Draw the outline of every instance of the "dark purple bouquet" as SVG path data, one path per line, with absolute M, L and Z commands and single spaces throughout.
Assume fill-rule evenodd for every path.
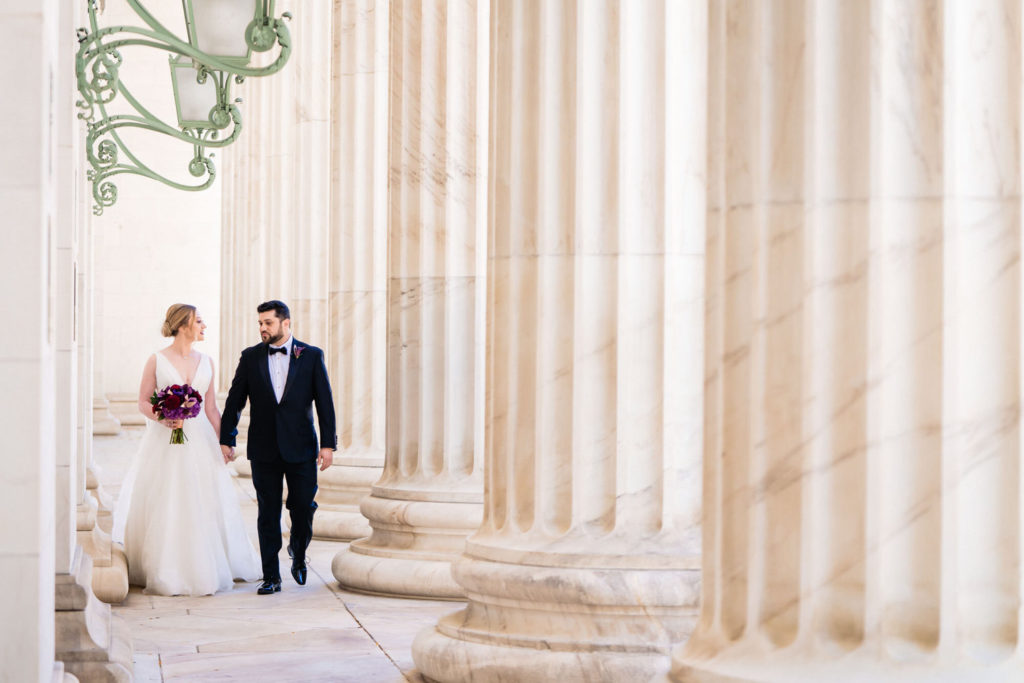
M 187 384 L 183 385 L 174 384 L 155 392 L 150 398 L 152 409 L 158 420 L 182 420 L 196 417 L 201 410 L 202 398 L 199 392 Z M 170 444 L 183 444 L 187 440 L 182 428 L 174 428 L 171 433 Z

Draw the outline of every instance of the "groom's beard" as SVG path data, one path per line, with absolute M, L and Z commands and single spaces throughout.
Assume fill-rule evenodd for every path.
M 283 332 L 275 336 L 267 335 L 266 342 L 270 345 L 280 345 L 280 342 L 284 339 L 284 334 Z

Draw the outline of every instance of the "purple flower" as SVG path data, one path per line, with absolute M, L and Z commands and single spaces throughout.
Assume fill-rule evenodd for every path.
M 179 385 L 175 384 L 155 392 L 150 398 L 152 409 L 158 420 L 180 420 L 189 419 L 197 416 L 201 410 L 202 397 L 198 391 L 188 385 Z M 170 444 L 183 444 L 186 438 L 181 428 L 177 428 L 172 431 Z

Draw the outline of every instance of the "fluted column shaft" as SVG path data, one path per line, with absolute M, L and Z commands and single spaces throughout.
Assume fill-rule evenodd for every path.
M 305 270 L 316 273 L 324 248 L 312 253 L 308 245 L 316 242 L 316 233 L 325 229 L 326 219 L 322 217 L 317 225 L 307 224 L 325 199 L 324 192 L 298 192 L 305 177 L 300 174 L 303 149 L 302 133 L 310 133 L 315 118 L 325 116 L 316 105 L 325 96 L 311 91 L 328 87 L 321 70 L 307 75 L 300 67 L 315 57 L 329 65 L 329 57 L 316 27 L 328 24 L 315 12 L 306 11 L 292 0 L 282 0 L 276 4 L 276 13 L 290 12 L 295 16 L 289 27 L 297 44 L 301 33 L 304 49 L 296 51 L 286 67 L 272 77 L 247 79 L 238 89 L 247 125 L 237 143 L 225 149 L 225 174 L 222 201 L 222 317 L 224 326 L 219 381 L 220 389 L 228 389 L 241 350 L 259 342 L 256 305 L 270 299 L 282 299 L 293 309 L 293 328 L 298 337 L 317 327 L 315 321 L 300 318 L 300 310 L 311 309 L 299 296 L 309 290 L 304 286 Z M 322 134 L 318 143 L 325 148 L 329 140 Z M 309 165 L 324 167 L 310 158 Z M 326 343 L 309 337 L 303 341 Z
M 122 602 L 128 590 L 127 567 L 122 550 L 111 546 L 109 535 L 98 525 L 102 490 L 86 488 L 91 478 L 92 359 L 93 333 L 91 286 L 93 265 L 91 200 L 86 176 L 81 122 L 76 119 L 74 76 L 71 70 L 58 68 L 52 113 L 58 146 L 55 162 L 55 227 L 56 247 L 55 338 L 56 344 L 54 385 L 56 428 L 53 435 L 57 458 L 56 529 L 57 545 L 54 590 L 53 654 L 64 664 L 64 679 L 122 681 L 132 680 L 132 642 L 124 623 L 113 617 L 110 606 L 101 602 Z M 57 14 L 57 35 L 66 35 L 83 23 L 85 6 L 64 5 Z M 58 63 L 70 63 L 75 47 L 66 40 L 58 40 Z
M 711 16 L 711 112 L 709 205 L 704 579 L 700 627 L 675 660 L 672 680 L 1001 681 L 1024 677 L 1021 649 L 1020 311 L 1021 23 L 1018 2 L 910 2 L 883 0 L 873 3 L 715 4 Z
M 290 11 L 294 16 L 290 29 L 297 48 L 285 69 L 273 77 L 250 79 L 240 87 L 248 125 L 228 158 L 223 200 L 222 274 L 224 285 L 222 300 L 224 327 L 220 389 L 227 390 L 241 350 L 260 341 L 256 331 L 257 304 L 273 298 L 286 302 L 292 311 L 292 330 L 296 337 L 326 349 L 329 343 L 328 281 L 330 218 L 330 141 L 332 22 L 319 10 L 289 1 L 277 4 L 276 12 Z M 244 419 L 238 430 L 243 438 L 248 423 Z M 240 461 L 235 467 L 247 474 L 246 463 Z
M 96 227 L 93 222 L 103 220 L 91 216 L 91 205 L 83 170 L 77 169 L 78 173 L 73 181 L 78 191 L 74 201 L 78 231 L 76 267 L 78 293 L 75 299 L 78 309 L 74 316 L 77 327 L 76 379 L 77 394 L 74 405 L 76 433 L 74 478 L 71 494 L 74 507 L 73 528 L 75 532 L 75 541 L 89 558 L 86 563 L 78 560 L 78 571 L 87 573 L 84 580 L 98 599 L 111 604 L 122 603 L 129 590 L 127 560 L 122 547 L 112 543 L 110 534 L 114 501 L 100 484 L 100 471 L 94 460 L 92 447 L 94 406 L 93 391 L 94 349 L 95 345 L 93 240 Z M 73 550 L 71 561 L 75 563 Z
M 68 495 L 71 517 L 66 522 L 71 535 L 67 552 L 61 559 L 67 569 L 86 573 L 70 580 L 83 581 L 101 601 L 120 604 L 128 593 L 129 587 L 126 558 L 122 549 L 111 542 L 113 500 L 100 485 L 98 468 L 92 457 L 92 448 L 94 417 L 99 423 L 96 434 L 111 433 L 102 423 L 109 418 L 119 431 L 121 424 L 109 413 L 105 397 L 97 403 L 94 387 L 95 307 L 94 247 L 95 221 L 102 220 L 91 215 L 91 200 L 80 154 L 80 124 L 69 114 L 73 127 L 72 140 L 68 145 L 66 167 L 61 169 L 67 180 L 66 194 L 57 205 L 62 215 L 57 223 L 72 234 L 62 234 L 70 261 L 62 265 L 60 288 L 64 298 L 58 299 L 63 305 L 74 306 L 74 310 L 62 311 L 58 326 L 59 343 L 56 386 L 59 399 L 57 417 L 59 428 L 57 432 L 59 457 L 66 458 L 66 467 L 58 467 L 60 491 Z M 86 568 L 75 555 L 83 551 L 89 556 Z M 84 18 L 61 17 L 74 26 Z
M 330 243 L 329 300 L 330 331 L 326 356 L 335 397 L 339 443 L 333 467 L 320 475 L 319 509 L 314 520 L 315 535 L 346 539 L 368 536 L 371 530 L 358 506 L 380 475 L 384 464 L 387 211 L 387 8 L 384 0 L 344 0 L 334 5 L 332 19 L 334 26 L 330 175 Z
M 92 388 L 92 422 L 94 435 L 118 435 L 121 430 L 121 422 L 115 417 L 110 408 L 110 402 L 106 394 L 103 371 L 100 363 L 94 363 L 92 367 L 92 376 L 90 384 Z M 102 315 L 102 307 L 93 294 L 90 302 L 94 320 Z M 95 275 L 91 281 L 95 284 Z
M 271 254 L 276 252 L 276 235 L 267 208 L 271 196 L 284 191 L 270 174 L 280 168 L 283 162 L 272 148 L 274 139 L 292 132 L 278 129 L 270 114 L 283 100 L 281 80 L 291 78 L 290 65 L 272 77 L 247 79 L 239 88 L 246 127 L 238 141 L 224 150 L 221 164 L 223 180 L 221 230 L 221 340 L 218 388 L 222 395 L 228 390 L 242 350 L 260 341 L 256 324 L 258 304 L 271 298 L 282 297 L 280 274 L 285 265 L 278 265 L 279 255 L 271 261 Z M 245 454 L 248 420 L 247 410 L 239 424 L 237 453 L 241 456 L 234 464 L 235 469 L 244 476 L 251 474 Z
M 485 111 L 479 100 L 478 46 L 486 50 L 486 34 L 478 34 L 480 4 L 477 0 L 415 0 L 391 5 L 391 69 L 389 250 L 386 462 L 383 474 L 361 506 L 373 529 L 371 537 L 357 541 L 335 558 L 334 573 L 344 587 L 375 592 L 453 598 L 463 597 L 461 588 L 451 579 L 450 564 L 463 551 L 465 537 L 480 525 L 483 491 L 482 454 L 475 447 L 477 405 L 475 388 L 477 335 L 476 300 L 476 255 L 478 236 L 484 226 L 480 209 L 484 190 L 479 169 L 478 122 Z
M 705 11 L 701 3 L 587 1 L 531 4 L 500 0 L 492 4 L 487 352 L 486 487 L 483 522 L 452 571 L 470 599 L 466 608 L 420 634 L 412 649 L 418 670 L 431 680 L 645 680 L 668 667 L 669 650 L 689 634 L 697 613 L 699 539 L 704 219 Z
M 294 140 L 289 151 L 290 161 L 291 203 L 281 203 L 282 240 L 279 246 L 281 255 L 288 259 L 288 280 L 285 286 L 296 335 L 326 349 L 329 341 L 328 320 L 330 207 L 331 199 L 331 121 L 332 23 L 323 7 L 297 7 L 292 29 L 295 40 L 303 47 L 294 54 L 295 63 L 289 65 L 294 75 L 292 96 L 286 100 L 289 106 L 281 108 L 282 113 L 293 112 L 294 124 L 284 120 L 284 127 L 294 127 Z
M 278 297 L 291 306 L 296 337 L 324 348 L 334 396 L 339 442 L 333 466 L 319 475 L 318 510 L 314 518 L 314 537 L 343 541 L 368 535 L 371 529 L 357 507 L 383 469 L 384 428 L 386 245 L 386 161 L 387 13 L 385 0 L 340 0 L 328 14 L 301 5 L 294 8 L 293 40 L 302 45 L 286 68 L 272 78 L 247 80 L 246 108 L 260 123 L 243 134 L 225 184 L 224 295 L 225 336 L 221 382 L 226 389 L 240 350 L 258 341 L 255 331 L 256 304 Z M 240 462 L 235 467 L 245 474 L 247 464 Z
M 4 248 L 0 250 L 0 281 L 6 293 L 3 315 L 17 326 L 16 341 L 0 352 L 6 391 L 0 399 L 0 429 L 5 447 L 4 474 L 0 479 L 0 514 L 6 522 L 0 530 L 0 578 L 6 594 L 0 610 L 0 681 L 71 681 L 83 668 L 67 655 L 66 618 L 73 607 L 62 600 L 62 586 L 77 579 L 98 609 L 77 623 L 90 634 L 103 635 L 110 607 L 97 603 L 88 588 L 89 573 L 78 571 L 83 555 L 75 543 L 77 472 L 75 299 L 78 223 L 75 196 L 85 178 L 76 141 L 82 130 L 75 116 L 73 77 L 67 68 L 76 46 L 65 38 L 80 23 L 83 7 L 60 3 L 0 7 L 0 20 L 10 34 L 0 47 L 0 59 L 20 66 L 0 73 L 0 86 L 6 92 L 19 92 L 25 99 L 20 106 L 0 109 L 0 144 L 11 163 L 0 174 L 0 192 L 4 199 Z M 89 669 L 98 670 L 110 662 L 103 643 L 91 642 Z M 120 664 L 105 668 L 103 680 L 130 680 L 130 652 L 126 668 Z M 70 638 L 80 645 L 85 638 Z

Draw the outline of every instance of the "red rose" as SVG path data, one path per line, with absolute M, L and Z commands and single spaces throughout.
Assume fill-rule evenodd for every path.
M 165 410 L 175 410 L 180 407 L 182 400 L 178 395 L 171 394 L 164 399 L 163 403 Z

